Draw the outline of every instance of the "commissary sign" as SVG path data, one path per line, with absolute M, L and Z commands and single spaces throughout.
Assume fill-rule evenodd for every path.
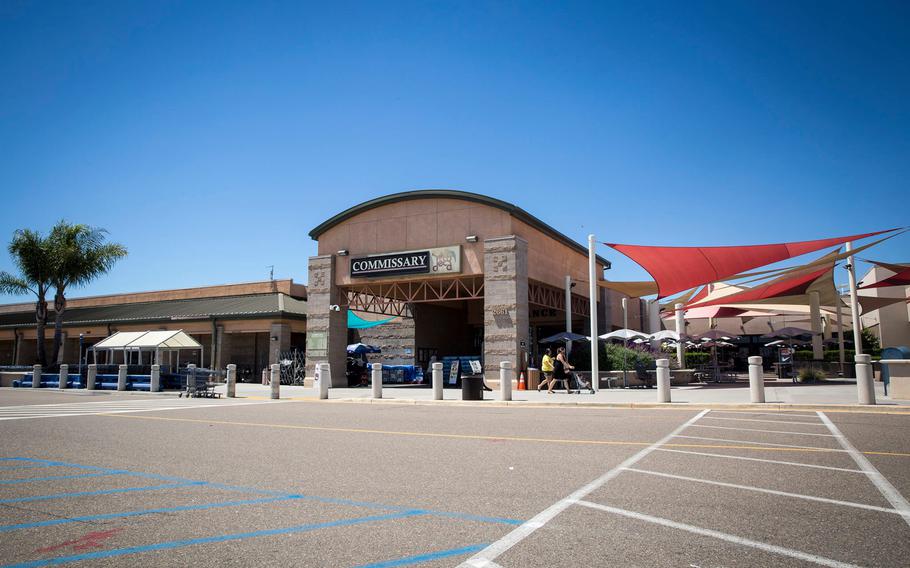
M 407 251 L 351 258 L 351 277 L 375 277 L 416 274 L 443 274 L 460 272 L 460 246 L 455 246 L 413 251 Z

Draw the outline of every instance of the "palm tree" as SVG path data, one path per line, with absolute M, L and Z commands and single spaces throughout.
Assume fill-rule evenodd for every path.
M 45 340 L 45 331 L 48 315 L 46 295 L 52 283 L 53 259 L 50 242 L 39 233 L 28 229 L 21 229 L 16 231 L 8 247 L 9 252 L 21 275 L 17 276 L 4 271 L 0 273 L 0 292 L 10 294 L 34 294 L 37 299 L 35 307 L 37 342 L 37 362 L 46 365 Z
M 107 231 L 82 224 L 71 224 L 62 219 L 53 228 L 49 237 L 54 261 L 51 281 L 55 288 L 54 305 L 55 310 L 53 360 L 57 360 L 62 340 L 63 317 L 66 309 L 66 292 L 68 287 L 76 287 L 84 285 L 110 270 L 117 261 L 127 255 L 127 249 L 119 244 L 105 242 Z

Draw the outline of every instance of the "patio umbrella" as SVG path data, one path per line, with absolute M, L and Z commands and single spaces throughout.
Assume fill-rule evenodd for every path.
M 795 327 L 784 327 L 762 336 L 762 338 L 790 338 L 802 335 L 810 335 L 813 333 L 809 330 Z
M 350 354 L 378 353 L 382 350 L 378 347 L 365 344 L 361 343 L 355 343 L 347 346 L 347 353 Z
M 661 330 L 661 331 L 654 333 L 650 335 L 650 339 L 659 340 L 659 341 L 668 340 L 678 341 L 680 338 L 680 334 L 675 331 L 671 330 Z
M 601 339 L 608 339 L 629 340 L 639 338 L 648 339 L 648 335 L 638 331 L 624 328 L 598 336 Z
M 589 338 L 586 336 L 570 332 L 563 331 L 556 334 L 540 340 L 539 343 L 555 343 L 559 342 L 570 341 L 586 340 Z
M 712 329 L 705 333 L 698 336 L 698 338 L 703 340 L 706 339 L 712 340 L 723 339 L 727 339 L 731 338 L 738 337 L 738 334 L 720 330 Z

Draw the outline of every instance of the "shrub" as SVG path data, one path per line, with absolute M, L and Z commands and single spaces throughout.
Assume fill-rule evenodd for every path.
M 826 377 L 825 373 L 821 370 L 809 368 L 799 368 L 797 375 L 797 381 L 801 383 L 825 381 Z
M 711 360 L 711 354 L 704 352 L 685 352 L 685 358 L 686 368 L 691 369 L 697 366 L 709 364 Z
M 655 358 L 653 354 L 646 348 L 626 348 L 621 345 L 615 344 L 606 344 L 604 350 L 606 357 L 606 370 L 620 371 L 623 370 L 634 370 L 639 366 L 649 367 L 654 364 Z

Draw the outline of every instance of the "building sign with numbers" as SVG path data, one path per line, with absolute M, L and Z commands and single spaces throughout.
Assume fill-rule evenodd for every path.
M 461 272 L 461 246 L 452 246 L 424 250 L 389 253 L 352 258 L 350 266 L 351 277 L 376 277 L 421 274 L 445 274 Z

